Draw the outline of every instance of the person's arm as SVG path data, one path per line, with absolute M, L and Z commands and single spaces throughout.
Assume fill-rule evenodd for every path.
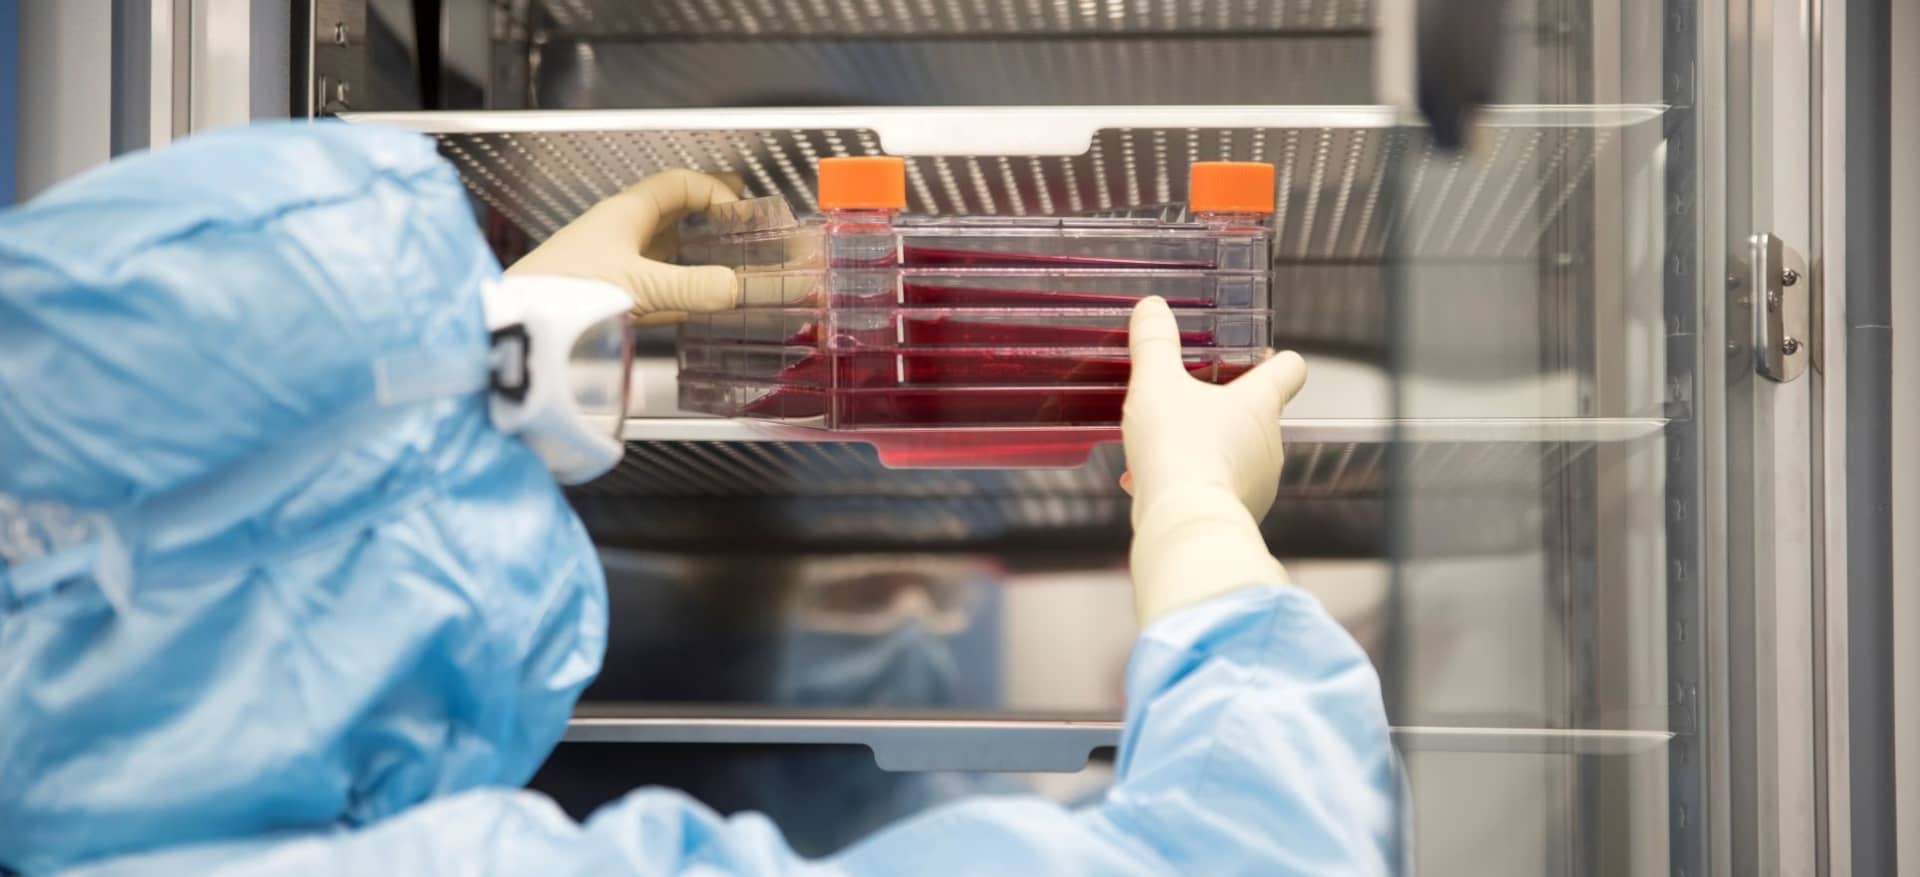
M 1127 719 L 1115 783 L 1101 805 L 1074 813 L 1034 799 L 976 799 L 931 811 L 857 845 L 837 860 L 850 873 L 1051 873 L 1312 875 L 1389 873 L 1396 867 L 1399 775 L 1380 702 L 1377 678 L 1360 650 L 1306 593 L 1285 586 L 1242 589 L 1171 614 L 1144 632 L 1129 670 Z
M 1115 784 L 1100 805 L 1076 811 L 1032 797 L 978 797 L 937 808 L 900 822 L 825 861 L 811 865 L 796 858 L 770 823 L 755 815 L 725 819 L 679 793 L 645 789 L 603 809 L 586 826 L 596 841 L 614 846 L 634 874 L 681 874 L 708 867 L 718 874 L 762 875 L 809 874 L 871 875 L 926 874 L 1300 875 L 1385 874 L 1397 870 L 1400 778 L 1381 705 L 1377 678 L 1361 651 L 1308 594 L 1287 586 L 1244 588 L 1168 615 L 1144 632 L 1129 670 L 1127 720 Z
M 1284 353 L 1226 388 L 1202 384 L 1181 369 L 1176 327 L 1167 306 L 1155 299 L 1139 306 L 1132 328 L 1134 374 L 1125 416 L 1128 486 L 1135 495 L 1133 573 L 1143 631 L 1128 670 L 1126 723 L 1114 785 L 1099 805 L 1075 812 L 1033 797 L 976 798 L 931 810 L 884 830 L 817 866 L 836 874 L 1384 874 L 1399 868 L 1400 778 L 1375 672 L 1360 648 L 1308 593 L 1286 586 L 1285 571 L 1268 553 L 1255 521 L 1274 501 L 1281 463 L 1279 412 L 1304 381 L 1304 363 Z M 782 874 L 805 870 L 770 825 L 756 816 L 725 820 L 674 792 L 639 791 L 593 816 L 587 831 L 618 848 L 637 873 L 674 875 L 706 864 L 721 873 Z

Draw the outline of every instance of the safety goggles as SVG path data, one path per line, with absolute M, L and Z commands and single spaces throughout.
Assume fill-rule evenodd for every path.
M 597 280 L 550 276 L 512 276 L 486 287 L 483 297 L 491 344 L 489 356 L 489 414 L 496 428 L 519 436 L 542 460 L 560 484 L 579 484 L 597 477 L 616 465 L 624 452 L 620 432 L 626 413 L 632 357 L 628 294 L 616 286 Z
M 967 560 L 907 555 L 896 557 L 852 558 L 834 561 L 815 561 L 804 572 L 789 608 L 794 626 L 804 630 L 880 636 L 911 622 L 943 636 L 964 632 L 972 623 L 993 580 L 993 568 L 988 564 Z

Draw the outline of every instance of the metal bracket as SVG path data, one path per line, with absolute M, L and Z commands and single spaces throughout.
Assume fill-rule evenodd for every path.
M 1755 367 L 1761 375 L 1777 382 L 1789 382 L 1801 376 L 1814 356 L 1813 345 L 1819 341 L 1813 333 L 1811 299 L 1812 281 L 1804 258 L 1771 233 L 1752 235 L 1749 241 L 1750 288 L 1757 296 L 1754 306 L 1754 347 Z
M 362 83 L 366 70 L 368 13 L 366 0 L 312 0 L 311 39 L 308 46 L 310 71 L 306 110 L 310 116 L 345 112 L 354 108 L 355 90 Z

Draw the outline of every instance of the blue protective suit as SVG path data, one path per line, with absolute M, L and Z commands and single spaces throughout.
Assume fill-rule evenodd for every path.
M 34 875 L 74 867 L 95 874 L 894 874 L 911 871 L 1012 874 L 1312 874 L 1385 872 L 1397 859 L 1399 782 L 1374 672 L 1358 648 L 1305 593 L 1281 587 L 1245 590 L 1167 617 L 1143 634 L 1128 672 L 1128 719 L 1114 786 L 1101 804 L 1076 810 L 1022 797 L 980 797 L 919 814 L 819 862 L 801 861 L 763 817 L 723 818 L 675 791 L 641 789 L 577 825 L 541 796 L 517 789 L 551 749 L 605 648 L 605 584 L 586 535 L 534 454 L 491 427 L 473 377 L 485 370 L 480 285 L 498 272 L 478 236 L 458 180 L 422 137 L 321 123 L 221 132 L 105 167 L 0 218 L 0 865 Z

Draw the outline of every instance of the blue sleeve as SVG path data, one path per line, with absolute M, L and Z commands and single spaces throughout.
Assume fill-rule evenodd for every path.
M 1294 588 L 1258 588 L 1236 592 L 1169 616 L 1143 632 L 1128 670 L 1128 717 L 1114 786 L 1100 805 L 1074 811 L 1034 797 L 979 797 L 940 807 L 903 821 L 820 863 L 804 863 L 793 855 L 772 824 L 754 814 L 724 819 L 675 792 L 643 790 L 597 812 L 584 828 L 600 848 L 613 847 L 632 873 L 644 875 L 721 874 L 763 877 L 801 873 L 862 877 L 905 873 L 1207 875 L 1384 874 L 1397 870 L 1400 779 L 1376 675 L 1362 651 L 1311 596 Z
M 916 873 L 1170 875 L 1307 875 L 1392 873 L 1398 869 L 1400 776 L 1375 672 L 1362 651 L 1311 596 L 1295 588 L 1256 588 L 1233 593 L 1167 617 L 1142 633 L 1128 671 L 1128 713 L 1115 784 L 1100 805 L 1073 811 L 1033 797 L 979 797 L 940 807 L 901 822 L 820 863 L 797 861 L 771 824 L 754 815 L 724 819 L 674 793 L 645 789 L 595 813 L 585 830 L 618 851 L 634 874 L 774 875 L 826 873 L 854 877 Z
M 1169 616 L 1143 633 L 1129 670 L 1129 707 L 1116 784 L 1101 804 L 1075 811 L 1032 797 L 979 797 L 932 810 L 903 821 L 826 860 L 808 862 L 794 853 L 771 822 L 756 813 L 723 817 L 676 791 L 637 790 L 577 827 L 544 798 L 525 791 L 482 790 L 436 801 L 352 834 L 284 843 L 258 854 L 239 848 L 186 851 L 113 864 L 95 875 L 193 872 L 214 875 L 397 872 L 416 874 L 576 874 L 861 877 L 910 873 L 1167 875 L 1283 875 L 1388 874 L 1398 869 L 1400 779 L 1375 674 L 1361 650 L 1310 596 L 1293 588 L 1261 588 L 1231 594 Z
M 1400 778 L 1375 672 L 1359 647 L 1309 594 L 1289 587 L 1239 591 L 1169 616 L 1144 631 L 1129 667 L 1127 719 L 1115 784 L 1102 804 L 1075 813 L 1032 799 L 976 799 L 933 811 L 894 827 L 847 851 L 838 861 L 849 874 L 883 874 L 952 862 L 979 862 L 987 873 L 1240 874 L 1382 874 L 1397 870 Z

